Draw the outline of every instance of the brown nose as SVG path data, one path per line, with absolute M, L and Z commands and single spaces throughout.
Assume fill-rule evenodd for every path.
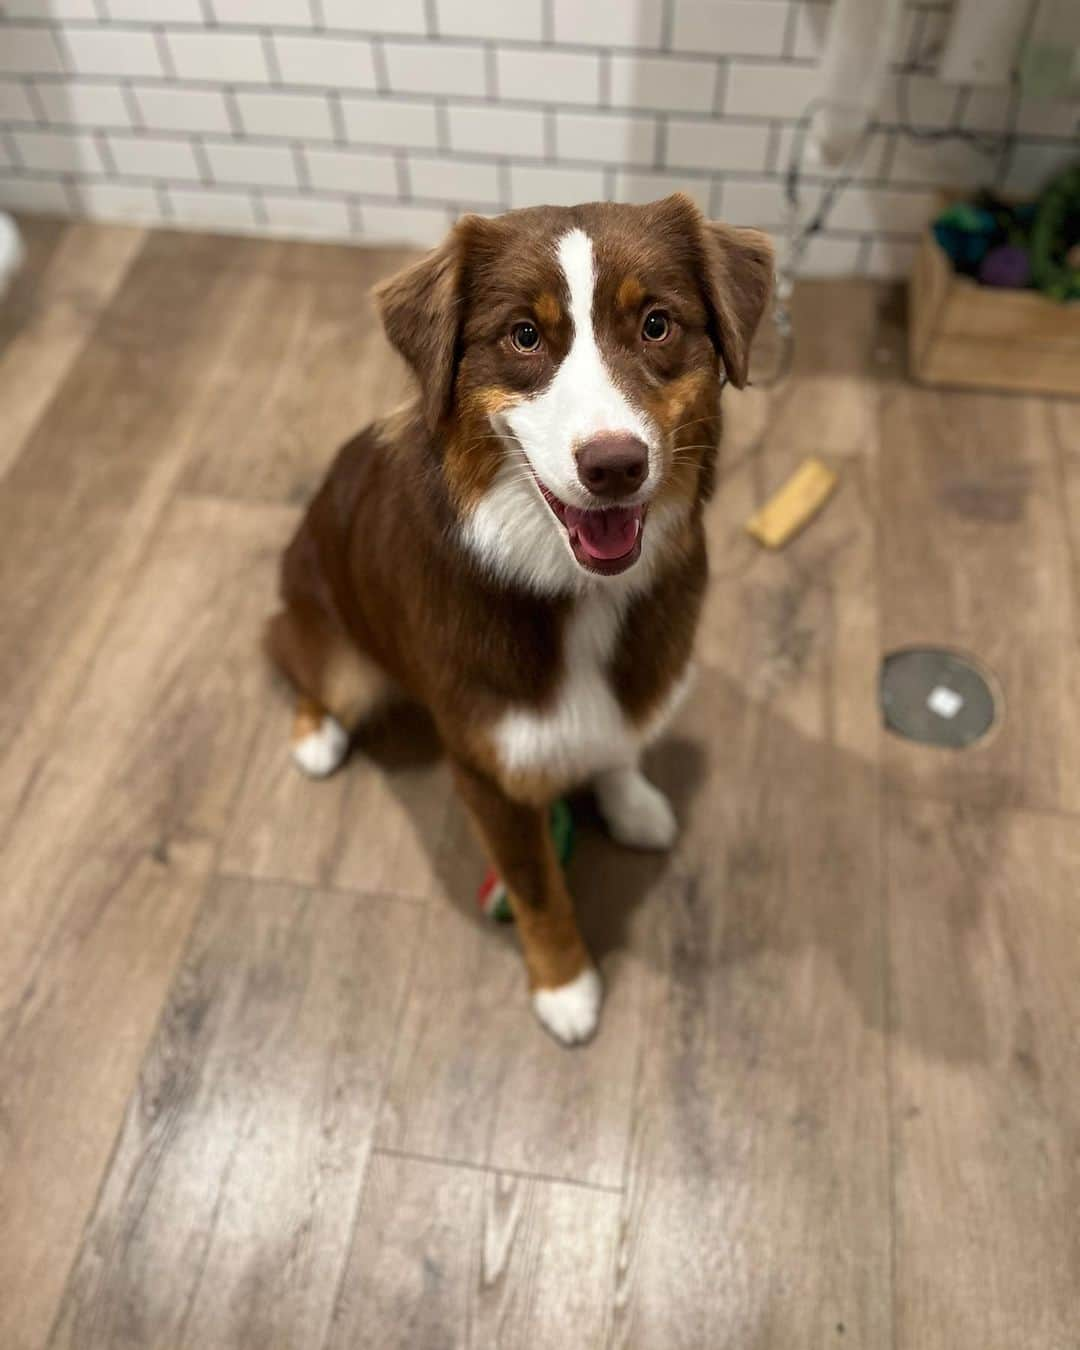
M 630 495 L 642 485 L 648 476 L 648 453 L 646 445 L 634 436 L 622 433 L 601 433 L 581 445 L 577 451 L 578 476 L 583 485 L 597 496 L 614 499 Z

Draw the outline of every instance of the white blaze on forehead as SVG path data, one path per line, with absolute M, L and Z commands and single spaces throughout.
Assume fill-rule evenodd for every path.
M 577 227 L 558 239 L 555 252 L 566 283 L 573 331 L 570 348 L 546 390 L 505 413 L 505 420 L 544 483 L 565 501 L 585 506 L 589 499 L 577 477 L 575 448 L 603 431 L 634 434 L 650 448 L 650 473 L 659 471 L 659 439 L 651 419 L 633 407 L 613 379 L 596 339 L 593 317 L 596 275 L 593 241 L 585 231 Z

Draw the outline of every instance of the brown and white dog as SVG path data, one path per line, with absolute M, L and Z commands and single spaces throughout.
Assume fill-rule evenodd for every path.
M 380 287 L 377 297 L 386 331 L 419 379 L 416 403 L 359 434 L 341 450 L 283 559 L 282 609 L 269 624 L 268 648 L 299 694 L 292 752 L 301 768 L 316 777 L 333 771 L 346 755 L 350 733 L 393 684 L 428 707 L 452 762 L 462 796 L 510 893 L 537 1016 L 566 1044 L 586 1039 L 597 1026 L 602 986 L 580 935 L 548 829 L 549 804 L 568 789 L 590 782 L 612 836 L 632 848 L 670 847 L 678 829 L 671 806 L 637 767 L 642 749 L 659 734 L 683 692 L 706 576 L 702 507 L 713 489 L 722 379 L 745 384 L 750 343 L 771 289 L 773 253 L 764 235 L 705 221 L 689 198 L 677 195 L 644 207 L 603 204 L 519 210 L 495 219 L 463 218 L 442 245 Z

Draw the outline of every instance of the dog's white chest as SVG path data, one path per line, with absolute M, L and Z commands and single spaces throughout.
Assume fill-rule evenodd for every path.
M 628 721 L 613 691 L 608 674 L 624 607 L 624 600 L 600 592 L 578 601 L 564 636 L 564 674 L 555 701 L 542 710 L 529 708 L 511 709 L 500 718 L 492 732 L 498 763 L 509 774 L 538 774 L 571 784 L 579 782 L 602 770 L 634 762 L 645 744 L 655 736 L 677 701 L 674 697 L 665 701 L 665 707 L 643 727 Z

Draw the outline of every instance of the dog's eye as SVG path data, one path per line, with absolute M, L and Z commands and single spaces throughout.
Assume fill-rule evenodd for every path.
M 527 322 L 515 324 L 511 331 L 511 342 L 517 351 L 527 354 L 531 354 L 539 349 L 541 342 L 541 334 L 534 324 Z
M 649 342 L 662 342 L 670 335 L 671 325 L 668 315 L 662 310 L 654 309 L 647 314 L 642 327 L 642 335 Z

